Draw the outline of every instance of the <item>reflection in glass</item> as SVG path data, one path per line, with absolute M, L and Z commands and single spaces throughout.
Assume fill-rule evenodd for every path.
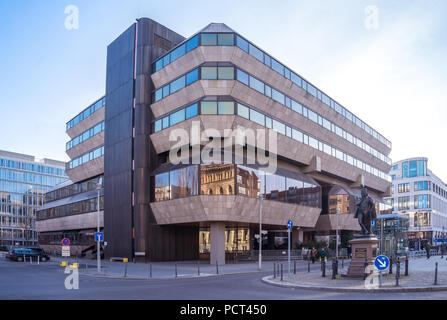
M 225 227 L 225 252 L 246 251 L 250 251 L 250 229 L 241 227 Z M 199 233 L 199 253 L 209 253 L 211 248 L 209 227 L 201 227 Z
M 220 194 L 227 195 L 234 194 L 234 164 L 214 164 L 210 165 L 201 165 L 200 169 L 201 179 L 201 194 L 204 195 Z

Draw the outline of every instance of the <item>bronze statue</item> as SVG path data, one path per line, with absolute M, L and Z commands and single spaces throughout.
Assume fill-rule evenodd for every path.
M 363 236 L 368 236 L 372 235 L 371 230 L 371 220 L 376 219 L 376 212 L 374 203 L 372 199 L 368 195 L 366 187 L 362 187 L 361 192 L 361 198 L 357 205 L 357 209 L 354 218 L 358 218 L 358 221 L 361 228 L 360 234 Z

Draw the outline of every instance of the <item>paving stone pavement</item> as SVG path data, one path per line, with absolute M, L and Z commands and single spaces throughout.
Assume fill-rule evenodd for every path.
M 311 268 L 311 272 L 300 272 L 293 275 L 293 269 L 289 280 L 287 274 L 287 264 L 284 270 L 286 270 L 283 274 L 283 282 L 278 275 L 274 279 L 271 275 L 268 280 L 276 284 L 305 286 L 314 287 L 365 289 L 365 281 L 358 279 L 354 279 L 342 277 L 341 274 L 347 274 L 349 263 L 345 263 L 344 268 L 339 267 L 339 273 L 336 277 L 336 279 L 332 279 L 332 272 L 331 263 L 327 263 L 326 270 L 326 277 L 322 277 L 321 267 L 320 263 L 315 263 Z M 440 287 L 447 286 L 447 257 L 434 256 L 429 259 L 423 258 L 409 259 L 409 275 L 405 277 L 405 265 L 401 263 L 399 283 L 399 288 L 422 287 L 430 287 L 434 286 L 435 274 L 435 264 L 438 263 L 437 285 Z M 396 265 L 393 265 L 393 274 L 389 274 L 389 270 L 383 271 L 382 288 L 396 288 Z M 379 283 L 379 273 L 377 272 L 371 277 L 369 277 L 369 284 Z

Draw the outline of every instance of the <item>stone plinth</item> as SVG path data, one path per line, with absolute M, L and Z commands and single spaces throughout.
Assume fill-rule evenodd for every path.
M 356 238 L 350 241 L 352 250 L 352 257 L 350 265 L 347 274 L 342 276 L 348 277 L 359 278 L 363 278 L 365 270 L 365 258 L 368 265 L 374 265 L 374 260 L 377 256 L 377 247 L 379 240 L 374 236 L 372 237 L 366 237 Z

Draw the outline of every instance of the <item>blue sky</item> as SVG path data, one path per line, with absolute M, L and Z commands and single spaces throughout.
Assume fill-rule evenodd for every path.
M 223 22 L 253 42 L 324 91 L 394 143 L 391 159 L 396 160 L 416 156 L 429 157 L 429 168 L 447 182 L 447 150 L 445 146 L 447 110 L 447 1 L 438 0 L 424 1 L 366 1 L 358 0 L 346 1 L 250 0 L 238 1 L 212 0 L 166 1 L 134 0 L 123 1 L 101 0 L 75 0 L 33 1 L 0 1 L 0 32 L 2 45 L 0 52 L 0 149 L 24 153 L 67 161 L 64 144 L 69 140 L 65 132 L 65 123 L 105 92 L 106 46 L 139 17 L 149 17 L 188 37 L 211 22 Z M 65 29 L 65 9 L 70 4 L 79 8 L 79 30 Z M 369 14 L 364 9 L 372 4 L 378 9 L 378 29 L 369 29 L 364 26 Z

